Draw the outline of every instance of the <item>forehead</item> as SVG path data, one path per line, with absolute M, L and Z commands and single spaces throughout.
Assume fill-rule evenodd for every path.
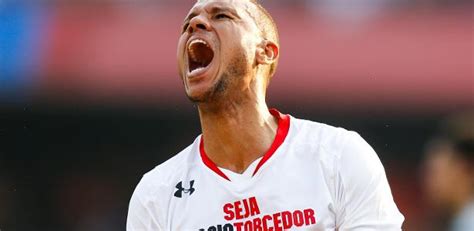
M 243 14 L 247 13 L 250 14 L 251 6 L 251 4 L 249 0 L 197 0 L 197 1 L 192 8 L 191 7 L 190 13 L 196 12 L 203 9 L 207 11 L 212 9 L 215 8 L 221 8 L 225 10 L 225 9 L 232 10 L 236 11 L 236 13 Z

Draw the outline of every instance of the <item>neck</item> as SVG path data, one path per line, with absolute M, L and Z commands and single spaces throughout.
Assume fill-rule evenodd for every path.
M 251 163 L 260 157 L 264 155 L 271 145 L 275 137 L 278 126 L 277 120 L 269 113 L 268 108 L 264 101 L 258 100 L 240 102 L 236 103 L 230 102 L 218 108 L 202 105 L 198 106 L 203 137 L 204 137 L 204 148 L 207 155 L 217 166 L 239 173 L 244 172 Z

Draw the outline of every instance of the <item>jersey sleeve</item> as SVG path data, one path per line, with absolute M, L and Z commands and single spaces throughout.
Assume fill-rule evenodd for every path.
M 399 211 L 393 199 L 383 166 L 375 152 L 366 141 L 354 132 L 349 132 L 343 140 L 342 145 L 343 145 L 336 168 L 337 171 L 336 176 L 337 220 L 336 225 L 339 231 L 369 231 L 382 230 L 387 231 L 400 230 L 404 219 L 403 215 Z
M 151 188 L 147 185 L 146 174 L 137 186 L 131 198 L 129 205 L 126 228 L 127 231 L 159 231 L 163 230 L 160 224 L 158 214 L 157 215 L 158 207 L 157 202 L 153 200 L 148 196 L 151 192 Z

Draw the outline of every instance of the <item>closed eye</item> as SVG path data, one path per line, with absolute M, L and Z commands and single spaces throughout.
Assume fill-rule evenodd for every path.
M 213 18 L 218 19 L 231 19 L 231 17 L 230 16 L 226 14 L 221 13 L 214 16 L 216 17 Z

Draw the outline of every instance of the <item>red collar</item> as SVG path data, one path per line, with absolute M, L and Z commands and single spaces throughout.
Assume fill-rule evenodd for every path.
M 281 114 L 278 110 L 274 109 L 270 109 L 271 114 L 278 119 L 278 127 L 276 135 L 274 140 L 272 144 L 269 149 L 263 156 L 256 168 L 253 174 L 254 176 L 261 167 L 275 152 L 278 148 L 284 141 L 288 133 L 290 124 L 290 119 L 289 115 Z M 201 135 L 200 148 L 200 152 L 201 158 L 204 164 L 209 168 L 220 176 L 230 181 L 230 180 L 217 166 L 213 161 L 209 159 L 209 158 L 205 152 L 204 147 L 203 138 Z

